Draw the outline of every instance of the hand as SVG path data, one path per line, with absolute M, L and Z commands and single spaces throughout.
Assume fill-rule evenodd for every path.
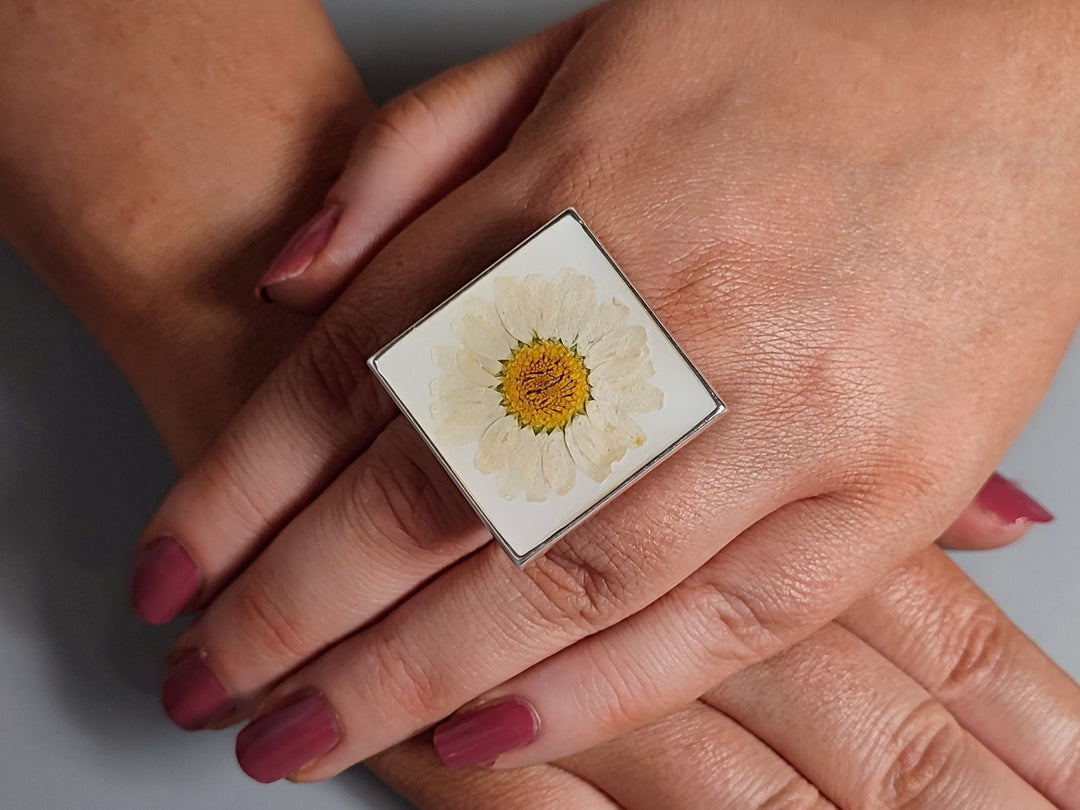
M 221 593 L 177 650 L 202 649 L 231 701 L 269 711 L 299 690 L 318 688 L 341 723 L 335 747 L 303 771 L 318 779 L 415 732 L 478 697 L 519 696 L 537 711 L 543 732 L 531 744 L 498 758 L 500 768 L 550 760 L 652 719 L 812 632 L 858 598 L 875 579 L 932 539 L 976 489 L 1036 403 L 1076 322 L 1077 282 L 1061 270 L 1077 255 L 1071 229 L 1076 165 L 1065 134 L 1071 129 L 1066 31 L 1049 8 L 973 12 L 946 8 L 785 4 L 617 4 L 443 80 L 443 98 L 504 100 L 507 114 L 478 117 L 472 123 L 514 133 L 505 152 L 398 235 L 368 264 L 306 342 L 164 503 L 145 536 L 139 590 L 166 595 L 153 619 Z M 511 571 L 424 448 L 365 372 L 362 359 L 567 202 L 582 210 L 698 365 L 732 406 L 732 415 L 529 568 Z M 347 204 L 325 256 L 362 252 Z M 1006 39 L 1023 29 L 1048 47 L 1017 55 Z M 412 110 L 448 110 L 431 88 Z M 276 679 L 317 653 L 323 655 L 267 693 Z M 221 588 L 272 538 L 273 542 L 227 590 Z M 513 119 L 536 95 L 539 104 L 519 127 Z

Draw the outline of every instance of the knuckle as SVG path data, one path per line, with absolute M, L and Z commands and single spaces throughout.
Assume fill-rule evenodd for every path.
M 908 713 L 892 733 L 886 747 L 887 759 L 874 804 L 892 808 L 940 807 L 946 802 L 954 787 L 966 749 L 964 733 L 953 717 L 936 701 L 927 700 Z
M 719 663 L 735 662 L 744 668 L 764 660 L 786 645 L 773 629 L 765 609 L 757 605 L 754 600 L 720 584 L 707 582 L 688 586 L 685 596 L 689 604 L 685 614 L 699 625 L 694 634 L 703 646 L 708 660 Z
M 374 644 L 369 657 L 371 664 L 371 686 L 377 698 L 375 704 L 386 719 L 398 717 L 402 714 L 418 723 L 418 727 L 428 724 L 433 716 L 446 701 L 446 691 L 439 682 L 436 667 L 425 666 L 425 658 L 415 651 L 402 649 L 400 640 L 383 636 Z
M 1005 660 L 1008 634 L 1004 618 L 990 604 L 981 604 L 972 609 L 969 605 L 953 606 L 946 610 L 940 625 L 947 635 L 942 639 L 940 655 L 942 678 L 940 685 L 942 693 L 968 693 L 986 686 L 994 681 L 1000 672 Z
M 826 807 L 830 806 L 828 802 L 813 785 L 801 776 L 795 776 L 774 791 L 763 801 L 757 804 L 758 810 L 822 810 Z
M 240 638 L 249 639 L 254 649 L 267 660 L 274 662 L 304 660 L 310 653 L 308 635 L 300 624 L 296 613 L 289 602 L 282 597 L 279 589 L 272 586 L 262 580 L 244 586 L 236 605 L 236 611 L 233 617 Z
M 434 463 L 434 458 L 415 445 L 419 442 L 414 434 L 397 439 L 401 431 L 385 431 L 380 438 L 391 445 L 389 458 L 382 458 L 383 453 L 364 464 L 355 477 L 348 503 L 351 510 L 350 524 L 363 526 L 378 539 L 386 541 L 393 547 L 432 553 L 441 550 L 452 551 L 452 540 L 466 536 L 472 523 L 466 505 L 453 489 L 452 483 Z
M 626 600 L 637 578 L 630 574 L 631 566 L 622 555 L 616 555 L 593 545 L 584 553 L 566 543 L 553 548 L 533 562 L 521 572 L 528 584 L 527 594 L 537 615 L 544 624 L 569 632 L 574 636 L 589 635 L 609 626 L 619 619 L 627 608 Z
M 381 343 L 379 333 L 358 310 L 350 308 L 342 312 L 343 317 L 329 317 L 302 345 L 297 355 L 296 372 L 292 381 L 297 398 L 314 412 L 322 414 L 329 424 L 338 425 L 344 420 L 350 425 L 369 420 L 381 410 L 378 389 L 373 385 L 366 364 L 368 357 Z
M 438 112 L 438 104 L 429 88 L 421 86 L 408 89 L 385 105 L 371 123 L 371 142 L 380 148 L 403 152 L 409 156 L 425 162 L 429 161 L 430 141 L 445 137 L 445 131 Z

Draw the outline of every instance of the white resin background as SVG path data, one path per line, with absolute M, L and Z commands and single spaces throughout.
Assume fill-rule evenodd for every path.
M 359 768 L 320 786 L 257 785 L 242 775 L 234 763 L 231 734 L 187 734 L 172 727 L 158 708 L 157 688 L 162 659 L 176 630 L 143 627 L 131 617 L 125 600 L 129 554 L 139 530 L 172 478 L 172 469 L 128 387 L 63 308 L 13 254 L 0 243 L 0 810 L 220 810 L 401 810 L 409 805 Z M 1080 678 L 1080 497 L 1080 434 L 1080 348 L 1074 345 L 1041 408 L 1000 467 L 1041 499 L 1059 518 L 1010 550 L 957 556 L 961 563 L 1025 631 L 1076 678 Z M 582 0 L 327 0 L 326 5 L 372 90 L 381 100 L 453 63 L 468 59 L 553 23 L 590 4 Z M 707 430 L 723 430 L 727 416 Z
M 709 390 L 634 295 L 592 239 L 573 216 L 564 214 L 454 297 L 375 358 L 376 368 L 429 440 L 434 443 L 452 471 L 513 551 L 522 557 L 580 517 L 630 477 L 672 447 L 719 409 Z M 595 281 L 598 302 L 617 300 L 630 308 L 629 324 L 644 327 L 655 374 L 648 382 L 665 394 L 662 408 L 651 412 L 627 414 L 642 428 L 645 443 L 629 450 L 607 479 L 597 484 L 579 469 L 573 489 L 563 496 L 553 494 L 543 502 L 528 503 L 523 497 L 508 501 L 497 492 L 495 475 L 480 474 L 475 465 L 476 443 L 450 445 L 437 439 L 437 423 L 431 415 L 431 381 L 443 373 L 431 358 L 433 347 L 462 345 L 451 326 L 464 312 L 464 300 L 475 296 L 492 302 L 496 277 L 524 278 L 535 273 L 550 280 L 563 268 L 571 268 Z

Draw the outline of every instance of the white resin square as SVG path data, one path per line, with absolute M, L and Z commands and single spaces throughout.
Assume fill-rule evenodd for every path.
M 536 556 L 725 410 L 724 405 L 682 353 L 577 214 L 570 209 L 554 219 L 369 360 L 369 364 L 517 565 Z

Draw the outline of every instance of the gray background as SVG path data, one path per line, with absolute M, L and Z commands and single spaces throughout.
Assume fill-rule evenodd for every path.
M 127 563 L 131 544 L 172 477 L 168 461 L 126 385 L 77 324 L 14 255 L 0 244 L 0 810 L 115 810 L 191 808 L 273 809 L 404 808 L 408 806 L 359 768 L 321 786 L 258 785 L 244 778 L 234 764 L 231 734 L 186 734 L 173 728 L 159 712 L 156 692 L 161 660 L 174 631 L 146 628 L 130 617 L 126 602 Z M 1000 467 L 1043 500 L 1059 519 L 1010 550 L 959 556 L 963 565 L 1018 623 L 1075 678 L 1080 678 L 1080 642 L 1077 638 L 1080 502 L 1076 496 L 1080 467 L 1075 421 L 1080 408 L 1080 349 L 1074 346 L 1042 408 Z M 541 28 L 589 4 L 583 0 L 408 0 L 325 3 L 374 94 L 380 100 L 452 63 L 468 59 Z

